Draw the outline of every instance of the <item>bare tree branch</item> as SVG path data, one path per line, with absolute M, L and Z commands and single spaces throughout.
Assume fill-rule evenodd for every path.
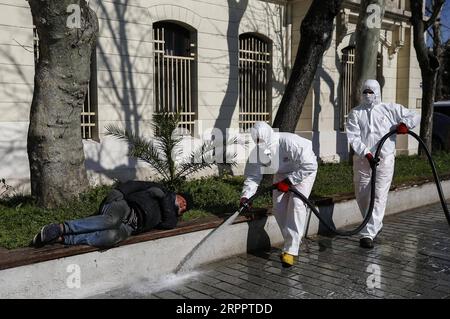
M 27 48 L 27 47 L 20 43 L 15 39 L 13 39 L 16 43 L 28 52 L 33 53 L 34 51 L 30 49 Z
M 427 29 L 432 25 L 436 22 L 435 21 L 438 17 L 441 11 L 442 7 L 445 2 L 445 0 L 435 0 L 435 2 L 432 10 L 432 14 L 430 18 L 426 21 L 424 23 L 424 28 Z
M 432 33 L 430 29 L 427 29 L 427 33 L 429 37 L 430 36 L 434 43 L 435 39 L 434 34 Z

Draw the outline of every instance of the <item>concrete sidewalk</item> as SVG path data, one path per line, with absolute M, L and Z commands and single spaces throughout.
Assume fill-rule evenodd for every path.
M 165 278 L 159 282 L 142 282 L 94 296 L 94 298 L 187 298 L 191 299 L 202 298 L 346 298 L 450 298 L 450 229 L 440 205 L 433 205 L 407 211 L 386 217 L 383 230 L 376 242 L 375 248 L 371 250 L 360 248 L 357 236 L 347 238 L 341 237 L 329 238 L 321 236 L 305 240 L 302 244 L 298 263 L 290 269 L 282 269 L 278 258 L 280 251 L 277 247 L 259 255 L 245 254 L 199 268 L 194 273 Z

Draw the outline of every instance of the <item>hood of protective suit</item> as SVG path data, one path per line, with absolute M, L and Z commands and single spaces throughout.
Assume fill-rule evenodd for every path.
M 381 103 L 381 91 L 380 86 L 377 80 L 370 79 L 365 81 L 362 87 L 361 92 L 361 103 L 364 105 L 371 106 L 376 105 Z M 374 96 L 373 96 L 372 100 L 367 100 L 366 95 L 365 97 L 363 93 L 365 89 L 369 89 L 374 92 Z
M 272 128 L 265 122 L 260 121 L 255 123 L 251 130 L 251 135 L 253 140 L 257 145 L 258 143 L 258 138 L 260 144 L 263 143 L 263 144 L 268 143 L 270 144 L 274 135 L 274 132 Z
M 260 121 L 255 123 L 251 130 L 251 135 L 253 140 L 257 146 L 258 150 L 259 158 L 263 165 L 270 165 L 276 143 L 276 134 L 270 126 L 265 122 Z

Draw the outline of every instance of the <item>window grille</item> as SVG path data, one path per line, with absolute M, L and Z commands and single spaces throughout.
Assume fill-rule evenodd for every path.
M 96 50 L 95 47 L 91 56 L 91 75 L 86 96 L 81 114 L 81 130 L 83 139 L 98 139 L 97 118 L 97 107 L 98 103 L 97 92 L 97 69 Z
M 158 112 L 180 113 L 180 127 L 186 135 L 193 134 L 195 115 L 195 106 L 193 96 L 193 84 L 195 55 L 193 52 L 194 44 L 191 40 L 190 31 L 182 27 L 172 23 L 155 23 L 154 28 L 154 46 L 155 64 L 154 81 L 155 111 Z
M 353 73 L 355 57 L 355 50 L 352 46 L 352 48 L 347 48 L 343 50 L 342 59 L 342 63 L 341 84 L 342 82 L 341 91 L 341 130 L 344 130 L 347 117 L 352 107 L 352 97 L 353 77 Z
M 239 127 L 242 132 L 248 131 L 256 121 L 263 121 L 270 122 L 271 110 L 271 93 L 270 89 L 271 69 L 271 56 L 269 43 L 258 38 L 252 35 L 241 35 L 239 39 Z

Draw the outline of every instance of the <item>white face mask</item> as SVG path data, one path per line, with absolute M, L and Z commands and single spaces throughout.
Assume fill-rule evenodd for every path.
M 259 158 L 260 161 L 263 166 L 269 166 L 271 165 L 272 153 L 270 148 L 270 144 L 263 142 L 257 145 L 258 148 Z
M 363 104 L 368 105 L 372 105 L 374 103 L 375 99 L 375 94 L 368 94 L 364 93 L 362 97 L 363 97 L 363 101 L 362 99 Z

